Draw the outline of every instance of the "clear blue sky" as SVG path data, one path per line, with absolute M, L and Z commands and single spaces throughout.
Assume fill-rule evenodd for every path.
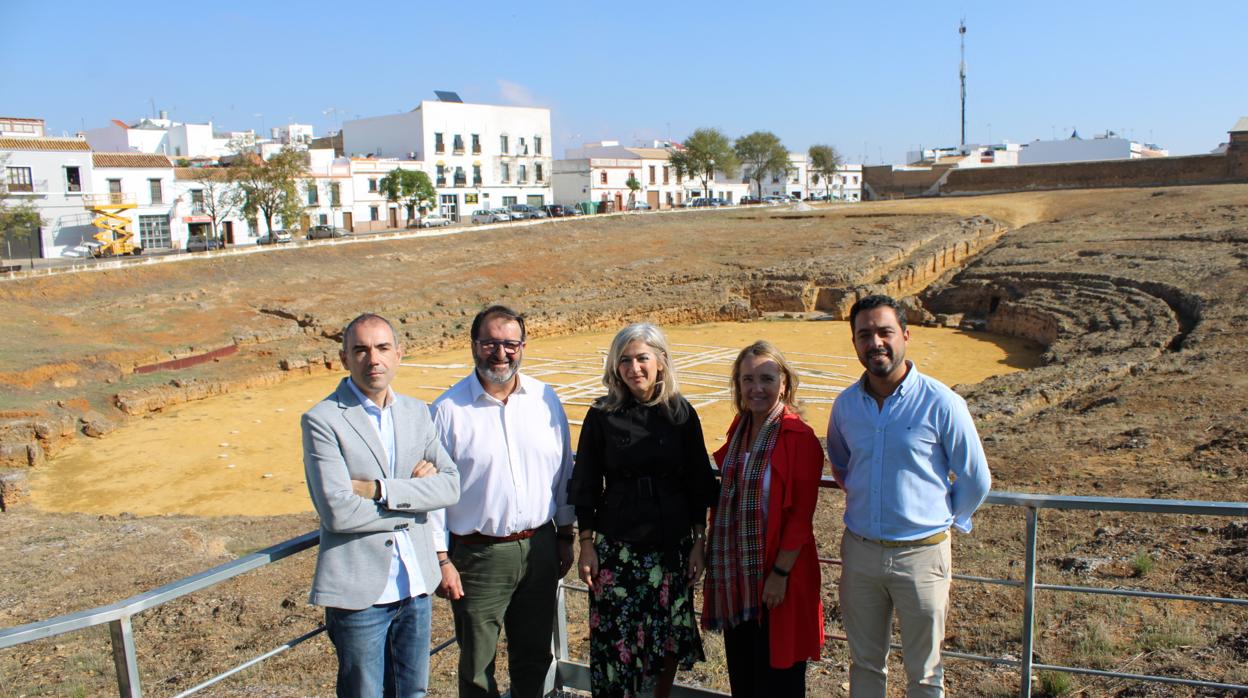
M 967 18 L 968 141 L 1025 142 L 1078 131 L 1086 137 L 1110 128 L 1183 154 L 1207 152 L 1226 139 L 1226 132 L 1248 109 L 1248 1 L 1130 2 L 850 2 L 841 0 L 804 3 L 561 2 L 280 2 L 223 0 L 160 3 L 0 0 L 0 115 L 45 118 L 52 135 L 152 115 L 153 105 L 181 121 L 213 121 L 222 130 L 262 129 L 293 120 L 314 125 L 318 136 L 338 127 L 341 119 L 407 111 L 438 89 L 457 91 L 466 101 L 550 107 L 556 155 L 581 142 L 610 138 L 629 144 L 655 137 L 681 139 L 697 127 L 716 126 L 733 138 L 755 130 L 773 130 L 792 151 L 830 142 L 851 161 L 898 162 L 917 146 L 954 145 L 959 141 L 958 20 Z

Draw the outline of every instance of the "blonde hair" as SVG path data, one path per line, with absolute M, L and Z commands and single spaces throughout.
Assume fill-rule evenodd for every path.
M 644 405 L 662 405 L 673 422 L 682 423 L 686 417 L 687 403 L 681 398 L 675 368 L 670 359 L 669 344 L 665 335 L 658 327 L 650 323 L 635 323 L 625 327 L 616 334 L 611 344 L 606 360 L 602 382 L 609 392 L 596 403 L 599 408 L 609 412 L 621 409 L 633 394 L 620 377 L 618 371 L 619 361 L 626 347 L 634 341 L 639 341 L 656 350 L 659 374 L 656 379 L 654 394 Z
M 744 414 L 748 411 L 745 407 L 739 386 L 741 366 L 747 356 L 763 357 L 775 362 L 785 380 L 785 387 L 779 397 L 780 401 L 794 411 L 800 411 L 799 403 L 796 395 L 799 382 L 798 374 L 789 364 L 780 350 L 768 341 L 764 340 L 758 340 L 741 350 L 733 364 L 731 379 L 731 392 L 733 403 L 739 414 Z

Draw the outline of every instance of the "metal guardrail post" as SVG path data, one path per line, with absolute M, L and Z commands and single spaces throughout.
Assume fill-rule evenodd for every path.
M 554 656 L 547 678 L 545 689 L 547 695 L 558 689 L 562 689 L 565 684 L 559 670 L 562 662 L 569 661 L 569 650 L 567 628 L 567 611 L 565 587 L 561 579 L 557 588 L 557 606 L 555 610 L 555 632 L 552 638 L 552 648 Z
M 132 626 L 128 615 L 109 622 L 110 635 L 119 693 L 122 698 L 141 698 L 141 689 Z
M 1034 636 L 1034 622 L 1036 575 L 1036 558 L 1038 511 L 1035 506 L 1027 506 L 1026 511 L 1026 524 L 1024 598 L 1022 637 L 1022 653 L 1020 665 L 1020 683 L 1019 694 L 1020 698 L 1030 698 L 1031 692 Z

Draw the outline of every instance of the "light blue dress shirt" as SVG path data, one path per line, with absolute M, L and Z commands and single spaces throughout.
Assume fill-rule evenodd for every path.
M 881 407 L 865 387 L 866 375 L 837 397 L 828 423 L 827 445 L 834 476 L 846 492 L 845 524 L 850 531 L 862 537 L 878 540 L 901 541 L 922 539 L 953 527 L 966 533 L 972 529 L 971 516 L 988 495 L 991 479 L 983 448 L 964 399 L 940 382 L 923 375 L 908 361 L 908 374 Z
M 392 534 L 395 543 L 387 583 L 375 604 L 387 604 L 428 592 L 419 571 L 414 568 L 416 556 L 412 543 L 405 532 L 396 532 Z M 348 385 L 359 400 L 375 429 L 387 458 L 387 475 L 391 478 L 396 477 L 395 464 L 395 429 L 392 406 L 381 408 L 362 393 L 352 380 L 348 379 Z M 387 500 L 383 482 L 380 503 L 384 505 Z

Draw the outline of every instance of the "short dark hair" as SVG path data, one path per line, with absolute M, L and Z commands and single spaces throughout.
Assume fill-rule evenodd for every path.
M 400 341 L 396 330 L 391 322 L 386 318 L 374 313 L 363 313 L 358 316 L 349 322 L 343 330 L 342 341 L 342 348 L 345 353 L 350 351 L 348 344 L 349 337 L 353 329 L 357 326 L 366 322 L 379 321 L 385 324 L 390 330 L 395 344 L 398 345 Z
M 471 326 L 471 340 L 475 342 L 478 338 L 478 334 L 481 326 L 486 320 L 495 317 L 504 317 L 518 324 L 521 331 L 521 342 L 526 341 L 527 333 L 525 319 L 523 315 L 506 306 L 496 304 L 485 308 L 476 315 Z
M 855 331 L 854 321 L 859 312 L 882 307 L 888 307 L 894 310 L 901 331 L 906 331 L 906 316 L 904 308 L 892 297 L 881 294 L 875 294 L 860 299 L 854 303 L 850 310 L 849 319 L 851 326 L 851 334 Z

